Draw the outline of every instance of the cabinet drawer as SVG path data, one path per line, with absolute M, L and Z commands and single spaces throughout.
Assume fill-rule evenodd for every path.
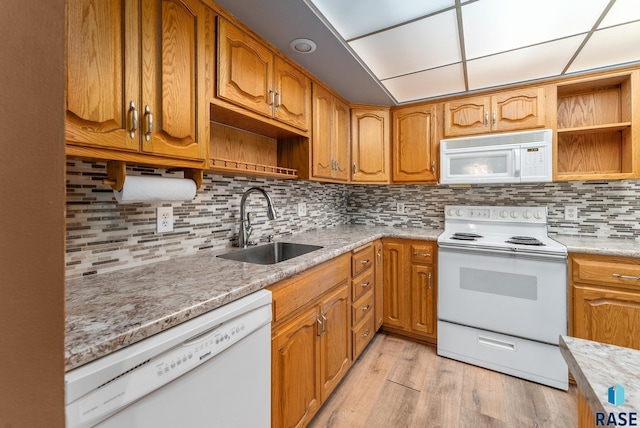
M 352 301 L 356 301 L 363 295 L 374 288 L 374 275 L 375 273 L 373 268 L 362 273 L 352 280 Z
M 349 270 L 350 256 L 348 253 L 282 281 L 272 286 L 268 287 L 272 292 L 273 301 L 272 305 L 273 309 L 273 322 L 278 322 L 289 315 L 313 303 L 319 297 L 326 292 L 339 284 L 344 283 L 348 284 L 349 276 Z
M 374 249 L 372 244 L 369 244 L 354 251 L 352 255 L 352 274 L 354 277 L 365 270 L 372 266 L 374 261 Z
M 372 291 L 364 295 L 357 301 L 352 304 L 352 325 L 357 326 L 360 321 L 366 317 L 369 313 L 373 312 L 374 304 L 374 295 Z
M 434 243 L 424 242 L 426 243 L 414 244 L 410 244 L 410 255 L 412 263 L 433 264 L 434 256 Z
M 353 330 L 353 345 L 354 353 L 353 358 L 354 360 L 359 356 L 362 351 L 372 339 L 375 333 L 375 326 L 373 312 L 370 312 L 369 314 L 358 327 Z
M 572 256 L 572 280 L 576 283 L 585 283 L 605 285 L 627 288 L 640 289 L 640 259 L 616 257 L 598 256 Z

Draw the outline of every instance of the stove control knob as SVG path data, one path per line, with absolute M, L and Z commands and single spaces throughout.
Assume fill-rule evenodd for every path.
M 523 213 L 523 217 L 526 219 L 530 219 L 532 215 L 531 214 L 529 211 L 526 211 Z
M 543 217 L 543 213 L 541 211 L 537 211 L 536 213 L 535 211 L 534 217 L 537 219 L 542 219 Z
M 452 208 L 448 209 L 447 212 L 448 216 L 453 216 L 455 214 L 455 210 Z
M 456 212 L 457 216 L 463 216 L 463 210 L 459 209 Z
M 519 214 L 517 211 L 512 211 L 510 215 L 511 215 L 511 217 L 515 219 L 516 218 L 520 215 Z
M 509 213 L 505 210 L 502 210 L 500 213 L 500 217 L 505 218 L 507 218 L 508 214 Z

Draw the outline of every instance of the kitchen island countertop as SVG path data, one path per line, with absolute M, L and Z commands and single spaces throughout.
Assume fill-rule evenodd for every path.
M 273 265 L 258 265 L 223 259 L 215 256 L 233 249 L 204 250 L 196 254 L 142 266 L 66 281 L 66 296 L 65 367 L 67 371 L 82 365 L 242 297 L 382 237 L 427 240 L 435 240 L 442 230 L 436 229 L 404 228 L 345 225 L 287 236 L 277 241 L 319 245 L 325 248 Z
M 613 413 L 617 415 L 622 412 L 640 412 L 640 369 L 638 365 L 640 358 L 640 350 L 631 349 L 567 336 L 560 336 L 560 350 L 577 384 L 580 391 L 594 414 L 600 412 L 605 414 L 604 420 L 606 421 L 609 414 Z M 624 389 L 624 402 L 618 406 L 608 402 L 608 389 L 619 383 Z

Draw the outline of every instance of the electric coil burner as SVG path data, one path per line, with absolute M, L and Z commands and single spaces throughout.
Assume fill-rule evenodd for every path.
M 568 389 L 568 375 L 567 366 L 559 351 L 559 336 L 567 333 L 567 249 L 547 235 L 547 209 L 541 207 L 446 206 L 445 211 L 445 225 L 443 233 L 438 237 L 438 354 L 444 356 L 562 389 Z

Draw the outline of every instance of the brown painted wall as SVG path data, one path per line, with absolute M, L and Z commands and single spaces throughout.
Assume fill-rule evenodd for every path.
M 2 0 L 0 16 L 0 201 L 0 328 L 0 427 L 64 427 L 64 168 L 65 0 Z

